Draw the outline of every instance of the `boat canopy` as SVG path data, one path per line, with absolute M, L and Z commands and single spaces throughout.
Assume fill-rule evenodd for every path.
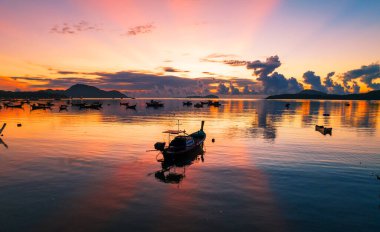
M 168 130 L 161 133 L 175 134 L 185 133 L 185 130 Z

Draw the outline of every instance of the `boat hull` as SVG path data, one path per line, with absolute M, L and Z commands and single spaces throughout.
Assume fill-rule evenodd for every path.
M 184 148 L 186 149 L 178 150 L 175 149 L 175 150 L 168 148 L 164 149 L 163 152 L 162 152 L 165 159 L 174 159 L 183 158 L 193 154 L 199 151 L 199 149 L 203 148 L 203 145 L 206 138 L 206 134 L 203 134 L 205 135 L 199 138 L 194 138 L 194 145 Z

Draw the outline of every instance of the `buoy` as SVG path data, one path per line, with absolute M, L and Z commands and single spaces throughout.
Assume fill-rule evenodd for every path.
M 213 137 L 212 140 L 213 144 L 215 141 L 215 139 Z

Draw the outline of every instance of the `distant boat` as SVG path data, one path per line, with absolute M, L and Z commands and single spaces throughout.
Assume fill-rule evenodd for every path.
M 134 109 L 135 111 L 137 104 L 133 105 L 129 105 L 131 106 L 127 105 L 126 108 L 129 109 Z
M 197 103 L 193 106 L 196 108 L 202 108 L 203 106 L 203 104 L 199 103 Z
M 191 101 L 187 101 L 182 103 L 184 104 L 182 105 L 187 106 L 191 106 L 193 103 Z
M 320 132 L 320 133 L 324 135 L 328 134 L 332 135 L 332 128 L 328 128 L 323 126 L 316 125 L 315 128 L 315 130 Z
M 120 105 L 123 105 L 128 106 L 130 104 L 127 102 L 123 103 L 121 102 L 120 101 Z
M 326 113 L 324 113 L 323 116 L 330 116 L 330 114 Z
M 93 109 L 100 110 L 101 107 L 102 109 L 102 104 L 98 103 L 95 103 L 91 104 L 85 104 L 80 106 L 80 109 Z
M 350 103 L 345 103 L 345 106 L 350 106 Z
M 44 104 L 32 104 L 31 106 L 31 110 L 36 110 L 41 109 L 45 110 L 47 109 L 51 109 L 51 106 L 48 106 Z
M 221 103 L 217 102 L 213 102 L 208 104 L 211 106 L 217 107 L 221 106 Z
M 79 102 L 81 103 L 71 103 L 72 106 L 76 106 L 80 107 L 86 105 L 86 103 L 85 103 Z
M 169 146 L 165 147 L 166 142 L 157 142 L 154 146 L 155 149 L 161 151 L 165 159 L 170 158 L 177 158 L 193 152 L 200 147 L 202 147 L 204 142 L 206 138 L 206 134 L 203 129 L 204 125 L 204 121 L 201 121 L 201 129 L 189 135 L 184 131 L 176 130 L 170 130 L 162 132 L 169 134 L 169 139 L 171 135 L 178 135 L 174 139 L 170 141 Z
M 153 108 L 163 107 L 164 105 L 164 104 L 158 101 L 151 100 L 150 102 L 146 102 L 146 106 L 149 107 L 155 107 Z
M 67 107 L 69 106 L 65 105 L 60 105 L 60 106 L 59 110 L 62 111 L 63 110 L 67 110 Z
M 19 104 L 14 104 L 11 102 L 9 103 L 4 103 L 4 106 L 7 108 L 22 108 L 23 103 L 22 105 L 21 103 Z

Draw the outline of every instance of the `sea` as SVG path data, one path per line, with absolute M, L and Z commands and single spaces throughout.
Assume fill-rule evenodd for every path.
M 81 99 L 86 102 L 100 101 L 103 105 L 101 109 L 81 109 L 76 106 L 69 106 L 67 110 L 59 111 L 60 104 L 66 104 L 66 100 L 53 101 L 54 106 L 49 110 L 31 110 L 29 105 L 25 104 L 22 109 L 3 107 L 0 111 L 0 126 L 6 123 L 0 142 L 0 232 L 37 231 L 287 231 L 291 232 L 380 231 L 380 101 L 275 100 L 253 99 L 219 99 L 220 107 L 205 105 L 202 109 L 183 105 L 184 99 L 156 99 L 165 104 L 162 108 L 147 108 L 145 103 L 151 99 Z M 175 137 L 163 132 L 167 130 L 184 130 L 189 134 L 200 129 L 201 121 L 205 121 L 204 130 L 207 136 L 202 148 L 183 162 L 166 161 L 159 151 L 153 150 L 156 142 L 168 142 Z M 316 125 L 332 128 L 331 134 L 316 129 Z M 131 105 L 137 104 L 136 110 L 128 109 L 119 102 L 127 102 Z M 203 99 L 192 99 L 193 104 Z

